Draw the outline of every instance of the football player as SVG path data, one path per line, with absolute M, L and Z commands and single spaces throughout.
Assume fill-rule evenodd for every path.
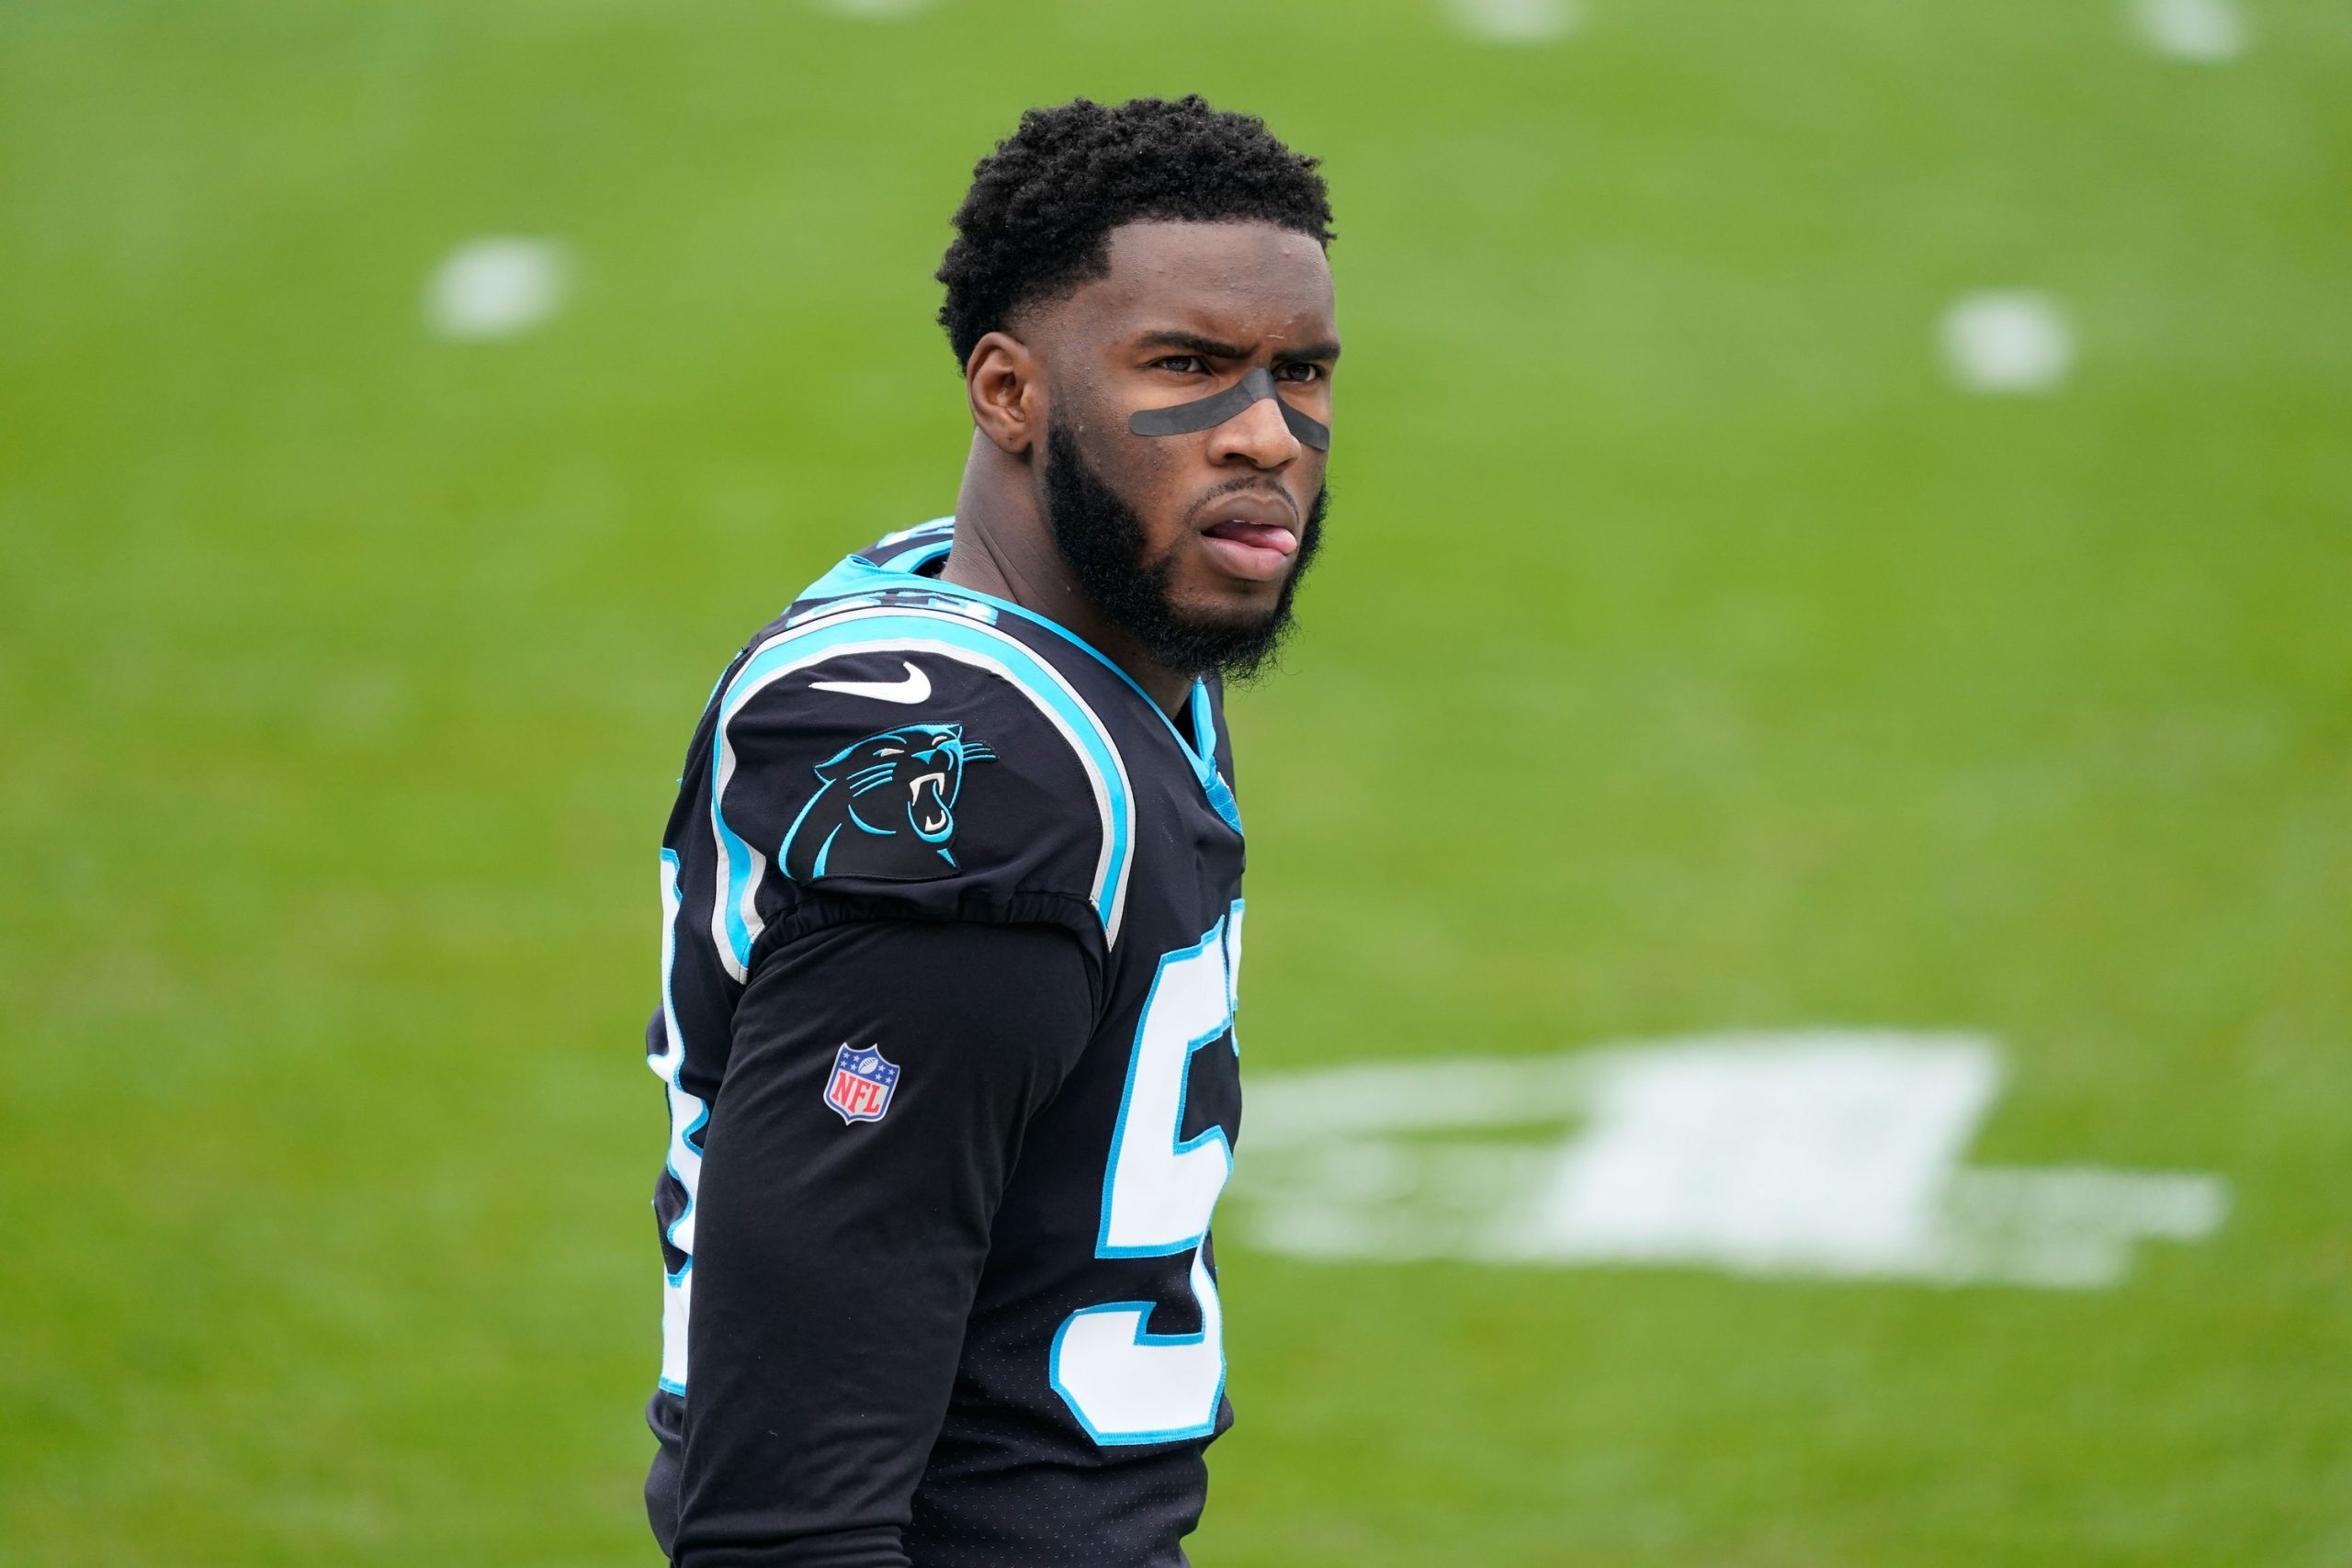
M 648 1052 L 667 1089 L 672 1128 L 655 1204 L 668 1283 L 648 1506 L 661 1547 L 680 1565 L 1010 1568 L 1023 1564 L 1179 1565 L 1205 1499 L 1204 1448 L 1231 1421 L 1210 1214 L 1228 1175 L 1241 1113 L 1233 1016 L 1242 942 L 1244 839 L 1220 692 L 1274 653 L 1320 532 L 1337 338 L 1324 182 L 1259 120 L 1187 98 L 1035 109 L 978 167 L 937 277 L 975 430 L 953 517 L 911 526 L 847 557 L 750 640 L 721 677 L 695 733 L 662 848 L 663 987 Z

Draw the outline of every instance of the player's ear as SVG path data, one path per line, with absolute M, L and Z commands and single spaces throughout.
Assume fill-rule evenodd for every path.
M 1025 344 L 1001 331 L 988 333 L 978 341 L 967 363 L 967 400 L 977 427 L 991 443 L 1011 456 L 1023 456 L 1041 443 L 1045 412 L 1040 362 Z

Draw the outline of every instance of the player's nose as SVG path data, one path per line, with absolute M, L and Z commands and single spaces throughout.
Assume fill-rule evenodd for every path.
M 1283 418 L 1281 408 L 1273 399 L 1261 398 L 1237 415 L 1212 428 L 1210 434 L 1210 457 L 1217 463 L 1247 462 L 1260 468 L 1278 468 L 1299 456 L 1302 446 Z

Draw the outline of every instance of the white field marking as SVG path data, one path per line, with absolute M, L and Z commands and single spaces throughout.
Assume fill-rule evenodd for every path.
M 842 16 L 863 19 L 893 20 L 913 16 L 930 7 L 933 0 L 819 0 L 822 8 Z
M 2223 63 L 2240 57 L 2248 46 L 2250 32 L 2242 11 L 2230 0 L 2132 0 L 2132 19 L 2144 40 L 2160 53 L 2199 63 Z
M 1473 36 L 1492 41 L 1513 43 L 1554 42 L 1567 37 L 1582 25 L 1586 17 L 1581 0 L 1446 0 L 1446 9 L 1460 28 Z
M 1693 1038 L 1513 1060 L 1482 1059 L 1341 1068 L 1252 1082 L 1230 1213 L 1241 1235 L 1275 1250 L 1330 1259 L 1452 1258 L 1521 1265 L 1701 1265 L 1749 1274 L 2003 1282 L 2074 1290 L 2112 1285 L 2127 1275 L 2136 1238 L 2194 1240 L 2212 1234 L 2228 1212 L 2227 1185 L 2210 1174 L 2144 1174 L 2086 1168 L 1966 1169 L 1962 1158 L 2001 1088 L 2000 1055 L 1975 1035 L 1820 1031 Z
M 1945 311 L 1939 327 L 1946 367 L 1954 379 L 1966 389 L 1989 394 L 2044 393 L 2054 390 L 2071 372 L 2075 358 L 2074 338 L 2061 310 L 2048 296 L 2033 291 L 1984 291 L 1962 296 Z
M 514 335 L 540 325 L 560 309 L 569 291 L 570 265 L 563 247 L 548 241 L 509 237 L 485 237 L 459 245 L 436 267 L 428 282 L 424 307 L 428 324 L 440 336 L 459 340 L 483 340 Z

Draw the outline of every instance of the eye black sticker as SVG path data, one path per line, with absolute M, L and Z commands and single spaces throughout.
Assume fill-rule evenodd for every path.
M 1136 434 L 1149 436 L 1184 434 L 1208 429 L 1232 419 L 1261 399 L 1274 400 L 1289 430 L 1301 443 L 1320 451 L 1328 451 L 1331 441 L 1329 427 L 1290 406 L 1278 396 L 1276 384 L 1267 368 L 1256 366 L 1231 388 L 1187 403 L 1140 411 L 1130 416 L 1130 429 Z

